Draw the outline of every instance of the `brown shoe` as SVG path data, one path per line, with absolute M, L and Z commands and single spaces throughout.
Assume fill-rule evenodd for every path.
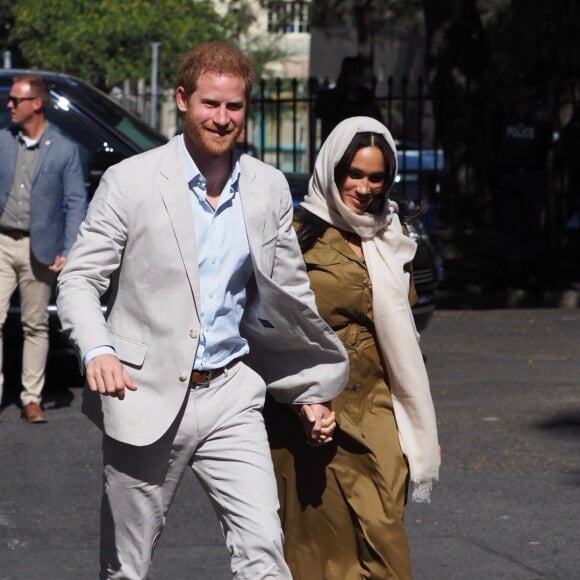
M 47 420 L 42 409 L 37 403 L 32 402 L 28 404 L 23 407 L 23 418 L 29 423 L 45 423 Z

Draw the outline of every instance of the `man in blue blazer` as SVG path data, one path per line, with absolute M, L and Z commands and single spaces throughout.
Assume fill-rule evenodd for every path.
M 62 269 L 86 211 L 87 198 L 83 174 L 78 151 L 75 145 L 53 129 L 46 120 L 45 109 L 51 101 L 47 83 L 36 75 L 16 78 L 10 90 L 7 106 L 11 115 L 11 126 L 0 132 L 0 276 L 0 402 L 3 388 L 1 330 L 5 320 L 13 292 L 19 287 L 24 341 L 23 351 L 21 400 L 24 418 L 31 423 L 41 423 L 47 421 L 41 405 L 49 343 L 47 308 L 57 273 Z

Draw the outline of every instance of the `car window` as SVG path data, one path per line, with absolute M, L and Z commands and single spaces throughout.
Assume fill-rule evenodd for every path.
M 122 116 L 116 126 L 117 130 L 144 149 L 149 149 L 161 145 L 162 143 L 156 135 L 151 135 L 138 125 L 132 119 L 127 116 Z
M 59 92 L 72 103 L 88 111 L 102 122 L 112 126 L 131 141 L 137 144 L 140 149 L 146 150 L 163 144 L 166 140 L 139 118 L 132 115 L 109 97 L 90 86 L 82 84 L 74 79 L 64 79 L 60 84 L 53 83 L 54 90 Z
M 53 107 L 47 111 L 47 117 L 50 123 L 61 133 L 77 144 L 85 176 L 88 177 L 93 158 L 95 152 L 112 148 L 119 151 L 125 155 L 129 155 L 134 152 L 130 150 L 121 142 L 114 139 L 113 135 L 104 133 L 104 131 L 74 109 L 70 109 L 66 111 Z
M 73 77 L 55 75 L 47 78 L 50 88 L 55 108 L 66 112 L 70 110 L 77 111 L 82 111 L 93 119 L 96 125 L 109 127 L 129 143 L 133 144 L 129 150 L 122 152 L 126 155 L 141 151 L 147 150 L 165 143 L 168 140 L 136 116 L 130 113 L 110 97 L 91 86 Z M 6 109 L 7 95 L 13 80 L 13 75 L 4 75 L 0 76 L 0 128 L 7 126 L 10 121 L 9 111 Z M 54 121 L 58 126 L 63 128 L 63 132 L 70 135 L 73 129 L 71 123 L 66 121 L 64 116 L 62 122 Z M 83 139 L 72 138 L 82 145 Z M 68 130 L 63 127 L 68 124 Z
M 127 147 L 124 143 L 116 139 L 114 135 L 105 133 L 103 129 L 76 110 L 72 108 L 64 110 L 53 105 L 46 110 L 47 118 L 52 127 L 75 143 L 78 147 L 85 178 L 88 181 L 92 161 L 95 152 L 109 149 L 113 149 L 127 157 L 135 152 Z M 10 113 L 6 107 L 6 96 L 0 96 L 0 128 L 10 125 Z
M 73 78 L 57 76 L 49 79 L 52 102 L 45 113 L 53 128 L 77 144 L 90 198 L 97 187 L 100 177 L 106 168 L 124 158 L 165 143 L 168 139 L 153 130 L 141 120 L 135 117 L 105 95 Z M 10 111 L 6 108 L 8 93 L 13 80 L 2 75 L 0 85 L 0 128 L 10 125 Z

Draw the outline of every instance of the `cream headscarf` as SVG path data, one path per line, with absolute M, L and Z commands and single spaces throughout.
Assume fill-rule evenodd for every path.
M 339 229 L 357 234 L 361 237 L 363 253 L 373 289 L 373 307 L 375 328 L 381 352 L 386 363 L 401 447 L 409 462 L 413 501 L 428 502 L 433 481 L 438 479 L 440 457 L 435 414 L 427 375 L 409 302 L 409 274 L 403 269 L 415 256 L 416 244 L 403 233 L 395 202 L 388 200 L 382 215 L 364 214 L 359 216 L 342 202 L 334 177 L 335 168 L 355 135 L 360 132 L 375 132 L 384 136 L 396 159 L 396 148 L 389 130 L 381 123 L 369 117 L 352 117 L 338 124 L 321 147 L 307 194 L 302 204 L 305 209 Z

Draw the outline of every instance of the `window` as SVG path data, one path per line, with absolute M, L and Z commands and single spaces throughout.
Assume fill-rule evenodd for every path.
M 310 2 L 307 0 L 271 0 L 268 4 L 268 31 L 275 33 L 300 33 L 309 31 L 309 16 Z

